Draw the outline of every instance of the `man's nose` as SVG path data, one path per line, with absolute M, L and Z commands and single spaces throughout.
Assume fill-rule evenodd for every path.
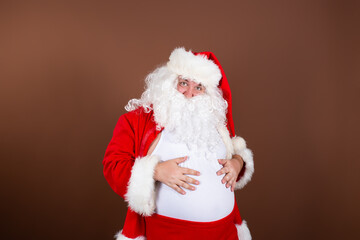
M 184 93 L 184 95 L 186 98 L 190 98 L 196 95 L 195 94 L 195 93 L 193 89 L 191 88 L 187 89 Z

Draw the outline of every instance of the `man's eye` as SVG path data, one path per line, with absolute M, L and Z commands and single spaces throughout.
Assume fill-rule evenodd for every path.
M 185 86 L 188 84 L 185 82 L 180 82 L 180 85 Z
M 201 91 L 202 89 L 202 87 L 198 87 L 200 86 L 196 87 L 196 90 Z

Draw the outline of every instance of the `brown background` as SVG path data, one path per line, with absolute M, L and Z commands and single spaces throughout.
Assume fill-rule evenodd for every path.
M 1 239 L 112 239 L 112 235 L 122 227 L 125 216 L 126 205 L 109 187 L 102 174 L 102 159 L 118 117 L 125 112 L 123 107 L 129 99 L 140 96 L 143 90 L 145 76 L 159 64 L 166 62 L 171 51 L 179 45 L 195 51 L 213 51 L 223 65 L 233 92 L 234 117 L 237 134 L 244 137 L 255 154 L 255 172 L 252 182 L 236 194 L 242 217 L 247 220 L 254 239 L 359 239 L 360 210 L 359 177 L 359 147 L 360 33 L 360 1 L 248 1 L 131 1 L 66 1 L 20 2 L 2 1 L 0 5 L 0 34 L 1 174 Z

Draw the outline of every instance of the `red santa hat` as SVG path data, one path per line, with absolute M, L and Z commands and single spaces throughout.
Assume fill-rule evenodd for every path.
M 167 66 L 171 71 L 181 76 L 192 80 L 205 86 L 206 89 L 213 88 L 219 88 L 223 94 L 223 98 L 227 101 L 228 105 L 226 117 L 227 117 L 227 124 L 231 137 L 235 136 L 234 129 L 234 125 L 232 115 L 232 104 L 230 87 L 223 69 L 215 55 L 211 52 L 192 52 L 191 50 L 187 51 L 182 47 L 180 48 L 176 48 L 171 54 L 168 61 Z

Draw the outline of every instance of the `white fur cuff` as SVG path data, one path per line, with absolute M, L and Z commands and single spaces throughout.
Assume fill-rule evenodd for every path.
M 119 232 L 115 234 L 114 238 L 116 239 L 114 240 L 146 240 L 146 237 L 142 236 L 141 236 L 134 238 L 130 238 L 126 237 L 122 234 L 122 230 L 119 231 Z
M 125 199 L 128 203 L 130 208 L 134 211 L 141 215 L 146 216 L 151 216 L 155 209 L 155 181 L 153 177 L 155 167 L 159 161 L 159 157 L 155 155 L 151 156 L 146 156 L 141 158 L 137 158 L 132 169 L 127 191 Z
M 245 163 L 245 170 L 244 174 L 235 185 L 235 189 L 240 189 L 244 187 L 251 179 L 252 176 L 254 172 L 254 167 L 253 154 L 251 150 L 247 148 L 246 147 L 246 143 L 244 139 L 240 137 L 234 137 L 232 138 L 232 142 L 234 149 L 234 153 L 241 156 Z
M 251 240 L 252 238 L 246 222 L 244 219 L 241 224 L 241 225 L 236 224 L 237 231 L 238 235 L 238 239 L 241 240 Z

